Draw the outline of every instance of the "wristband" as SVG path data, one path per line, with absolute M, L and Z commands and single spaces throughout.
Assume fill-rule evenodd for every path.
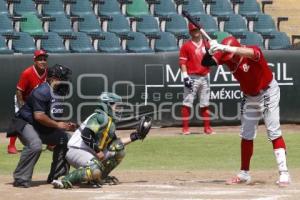
M 239 47 L 228 46 L 230 45 L 226 45 L 225 44 L 224 51 L 232 53 L 236 53 L 238 48 Z

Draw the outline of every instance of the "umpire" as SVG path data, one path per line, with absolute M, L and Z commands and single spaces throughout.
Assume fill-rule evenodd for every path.
M 53 158 L 49 175 L 47 181 L 49 183 L 61 176 L 67 174 L 69 169 L 69 165 L 65 159 L 65 155 L 67 151 L 68 134 L 64 131 L 74 131 L 76 127 L 75 123 L 67 122 L 62 122 L 55 119 L 63 115 L 63 109 L 59 102 L 61 98 L 57 98 L 60 96 L 64 96 L 69 92 L 69 88 L 64 84 L 60 84 L 60 81 L 69 81 L 71 70 L 64 66 L 57 64 L 49 68 L 46 82 L 41 84 L 32 91 L 25 104 L 16 115 L 12 123 L 17 135 L 24 146 L 19 162 L 13 174 L 14 180 L 13 186 L 27 188 L 31 186 L 31 181 L 34 167 L 40 156 L 42 149 L 42 144 L 56 145 L 53 152 Z

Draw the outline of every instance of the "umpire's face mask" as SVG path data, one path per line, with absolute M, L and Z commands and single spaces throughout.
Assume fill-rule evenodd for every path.
M 56 81 L 55 82 L 55 83 L 53 87 L 53 91 L 56 95 L 61 96 L 67 96 L 69 94 L 70 90 L 70 82 L 66 81 L 62 81 L 58 80 Z

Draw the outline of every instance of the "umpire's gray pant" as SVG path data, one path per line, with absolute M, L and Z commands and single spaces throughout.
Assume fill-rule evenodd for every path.
M 65 175 L 69 171 L 69 166 L 65 158 L 65 155 L 67 150 L 68 134 L 62 130 L 56 129 L 52 133 L 44 134 L 39 134 L 35 128 L 32 125 L 28 124 L 24 127 L 23 132 L 17 135 L 24 146 L 23 150 L 21 154 L 19 162 L 14 172 L 13 176 L 16 181 L 22 181 L 29 182 L 31 181 L 34 168 L 35 165 L 40 156 L 42 149 L 42 144 L 46 144 L 57 145 L 54 149 L 53 156 L 50 173 L 48 179 L 56 179 L 60 176 Z

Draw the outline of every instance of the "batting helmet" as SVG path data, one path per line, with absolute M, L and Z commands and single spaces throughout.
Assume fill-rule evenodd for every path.
M 225 45 L 233 46 L 237 47 L 241 47 L 241 45 L 238 40 L 234 37 L 233 36 L 229 36 L 229 37 L 224 38 L 221 43 Z M 230 53 L 226 52 L 222 58 L 223 61 L 226 61 L 232 59 L 234 55 L 234 53 Z
M 197 29 L 199 30 L 199 28 L 192 23 L 190 21 L 188 25 L 189 32 L 190 32 Z
M 34 53 L 34 57 L 33 58 L 35 59 L 40 56 L 44 56 L 48 57 L 48 55 L 46 51 L 42 49 L 40 50 L 35 50 Z

